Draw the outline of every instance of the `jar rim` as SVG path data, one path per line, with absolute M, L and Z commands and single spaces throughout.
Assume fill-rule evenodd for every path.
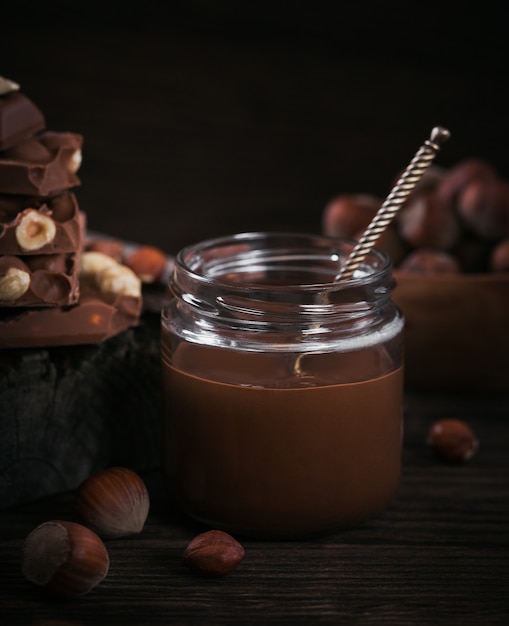
M 221 259 L 240 259 L 239 253 L 257 252 L 251 259 L 247 254 L 244 260 L 246 264 L 252 263 L 257 258 L 266 262 L 268 258 L 261 255 L 260 250 L 275 251 L 284 247 L 295 250 L 299 247 L 308 253 L 312 250 L 327 256 L 338 263 L 332 279 L 321 282 L 295 283 L 285 286 L 289 289 L 297 288 L 307 290 L 330 288 L 342 289 L 369 284 L 374 280 L 379 281 L 383 275 L 392 272 L 392 260 L 386 252 L 375 247 L 367 256 L 364 262 L 351 278 L 343 281 L 334 280 L 341 267 L 341 260 L 346 261 L 357 242 L 350 239 L 298 232 L 280 231 L 247 231 L 207 239 L 184 247 L 176 254 L 174 271 L 182 270 L 194 280 L 204 283 L 213 283 L 217 287 L 231 287 L 233 282 L 225 278 L 224 268 L 220 263 Z M 241 284 L 237 280 L 235 289 L 266 290 L 268 285 L 247 281 Z M 278 289 L 285 289 L 284 285 L 278 285 Z M 209 266 L 203 261 L 209 259 Z M 224 254 L 217 254 L 222 249 Z

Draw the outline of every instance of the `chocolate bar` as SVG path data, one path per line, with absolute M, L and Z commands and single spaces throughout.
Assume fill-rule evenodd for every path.
M 8 93 L 0 96 L 0 151 L 4 151 L 9 149 L 41 131 L 45 129 L 45 119 L 41 111 L 31 100 L 21 93 L 14 91 Z
M 6 194 L 48 196 L 79 185 L 82 183 L 76 174 L 81 164 L 81 152 L 83 141 L 82 134 L 45 131 L 6 150 L 0 151 L 0 190 Z
M 76 197 L 73 192 L 68 191 L 52 197 L 42 198 L 30 196 L 13 196 L 0 194 L 0 255 L 9 255 L 14 256 L 34 254 L 52 254 L 66 252 L 70 253 L 82 248 L 84 241 L 85 215 L 80 211 Z
M 15 256 L 0 256 L 0 307 L 6 307 L 10 308 L 60 306 L 76 304 L 79 298 L 79 291 L 80 253 L 62 254 L 51 255 Z
M 28 308 L 20 310 L 0 308 L 0 349 L 13 348 L 44 348 L 56 346 L 70 346 L 99 343 L 129 328 L 138 324 L 142 305 L 142 297 L 102 293 L 86 281 L 80 285 L 81 296 L 78 304 L 67 307 L 55 307 L 42 309 Z

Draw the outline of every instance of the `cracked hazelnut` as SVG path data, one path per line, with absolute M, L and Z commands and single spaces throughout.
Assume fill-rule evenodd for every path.
M 34 584 L 46 588 L 57 596 L 70 598 L 85 595 L 97 586 L 108 574 L 110 561 L 106 547 L 98 535 L 90 529 L 78 523 L 56 520 L 43 523 L 30 532 L 23 543 L 21 568 L 25 578 Z
M 162 250 L 152 246 L 141 246 L 126 256 L 124 260 L 125 265 L 131 268 L 143 283 L 151 283 L 155 282 L 161 278 L 166 268 L 167 260 L 166 256 Z
M 39 212 L 34 209 L 27 209 L 21 213 L 21 218 L 15 230 L 16 239 L 20 247 L 27 251 L 39 250 L 54 240 L 56 233 L 56 226 L 54 220 L 50 217 Z
M 0 266 L 0 300 L 9 301 L 14 301 L 22 297 L 27 291 L 30 285 L 31 278 L 28 269 L 26 270 L 19 267 L 9 267 L 3 270 Z
M 142 531 L 149 512 L 149 494 L 144 482 L 134 471 L 123 467 L 113 467 L 97 472 L 84 481 L 78 490 L 75 501 L 75 510 L 80 520 L 104 538 L 114 538 L 138 534 Z
M 461 419 L 448 418 L 435 421 L 429 430 L 427 438 L 427 442 L 438 457 L 445 461 L 453 463 L 461 463 L 470 460 L 474 455 L 478 448 L 478 440 L 475 434 L 469 425 Z
M 184 552 L 183 561 L 191 570 L 204 576 L 215 577 L 225 576 L 234 570 L 244 558 L 245 551 L 243 547 L 237 540 L 227 533 L 219 530 L 210 530 L 196 536 L 188 545 Z

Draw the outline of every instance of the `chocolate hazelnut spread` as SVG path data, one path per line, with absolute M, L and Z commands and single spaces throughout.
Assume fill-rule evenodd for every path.
M 382 511 L 390 502 L 398 489 L 401 467 L 403 378 L 402 336 L 404 319 L 390 298 L 393 285 L 388 258 L 377 250 L 370 255 L 368 264 L 343 285 L 334 280 L 339 262 L 347 256 L 352 244 L 309 236 L 248 234 L 192 246 L 177 255 L 170 287 L 173 296 L 162 314 L 161 348 L 165 415 L 164 469 L 172 499 L 185 513 L 219 529 L 254 536 L 288 538 L 336 530 L 357 524 Z
M 167 408 L 165 450 L 165 470 L 173 496 L 183 510 L 215 527 L 253 535 L 289 537 L 344 528 L 364 520 L 384 509 L 394 497 L 399 484 L 401 463 L 402 417 L 401 403 L 403 376 L 401 367 L 385 375 L 343 384 L 323 384 L 307 372 L 302 386 L 297 386 L 296 376 L 290 376 L 287 387 L 250 386 L 204 379 L 181 371 L 163 359 L 165 402 Z M 209 356 L 207 348 L 199 347 L 192 351 L 192 358 L 218 371 L 228 367 L 235 371 L 243 368 L 257 378 L 261 370 L 250 370 L 250 355 L 229 355 L 213 349 Z M 279 355 L 271 359 L 263 359 L 264 379 L 280 380 L 281 373 L 289 363 L 289 359 Z M 375 354 L 356 355 L 359 367 L 364 357 L 370 370 Z M 180 363 L 178 350 L 173 362 Z

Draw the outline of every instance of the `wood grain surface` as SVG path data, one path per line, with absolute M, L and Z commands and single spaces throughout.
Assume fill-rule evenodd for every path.
M 189 540 L 205 528 L 182 517 L 167 500 L 159 472 L 142 474 L 151 494 L 151 510 L 143 532 L 135 537 L 108 541 L 111 562 L 110 573 L 101 585 L 81 599 L 63 602 L 52 599 L 23 579 L 20 568 L 20 549 L 25 536 L 35 525 L 50 519 L 72 519 L 72 492 L 0 512 L 2 559 L 0 565 L 0 616 L 3 624 L 48 625 L 207 624 L 308 624 L 321 623 L 422 625 L 427 624 L 505 625 L 509 608 L 506 589 L 509 581 L 509 478 L 507 401 L 502 398 L 444 398 L 408 395 L 406 401 L 403 477 L 398 495 L 386 512 L 357 528 L 323 537 L 284 542 L 255 541 L 239 538 L 247 551 L 239 568 L 224 578 L 205 579 L 191 573 L 182 565 L 182 554 Z M 427 430 L 434 419 L 446 415 L 459 416 L 469 421 L 481 440 L 478 454 L 467 464 L 453 467 L 437 460 L 425 443 Z

